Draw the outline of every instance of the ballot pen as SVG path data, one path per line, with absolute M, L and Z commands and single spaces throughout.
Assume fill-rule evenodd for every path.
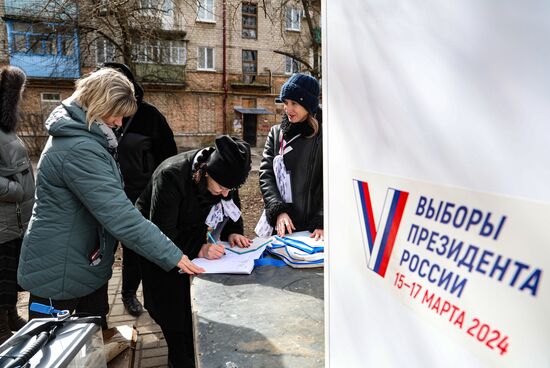
M 210 232 L 207 232 L 207 236 L 209 240 L 210 240 L 212 244 L 216 244 L 217 243 L 216 240 L 215 240 Z
M 209 231 L 208 233 L 207 231 L 207 236 L 209 241 L 213 244 L 217 244 L 216 240 L 214 238 Z M 179 271 L 178 269 L 178 273 L 182 274 L 185 272 L 180 269 Z M 224 255 L 226 254 L 224 249 Z
M 217 244 L 216 240 L 214 238 L 211 233 L 212 232 L 207 232 L 207 236 L 211 243 L 213 244 Z M 224 255 L 226 254 L 225 251 L 225 247 L 224 250 Z

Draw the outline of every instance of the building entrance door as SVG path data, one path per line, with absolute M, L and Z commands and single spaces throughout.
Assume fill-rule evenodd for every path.
M 257 114 L 243 114 L 243 140 L 249 143 L 251 147 L 256 147 L 257 139 Z

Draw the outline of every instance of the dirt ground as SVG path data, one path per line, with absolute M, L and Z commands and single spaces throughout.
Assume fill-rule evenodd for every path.
M 260 217 L 263 210 L 263 202 L 259 188 L 259 179 L 257 171 L 252 171 L 249 176 L 246 182 L 239 190 L 239 195 L 241 199 L 241 209 L 244 222 L 244 235 L 252 239 L 255 237 L 254 230 L 256 224 Z

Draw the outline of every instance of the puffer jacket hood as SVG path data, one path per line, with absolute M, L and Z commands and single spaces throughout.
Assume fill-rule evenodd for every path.
M 93 123 L 89 129 L 86 120 L 86 111 L 81 107 L 77 101 L 71 97 L 63 101 L 61 105 L 54 109 L 45 123 L 45 127 L 51 137 L 79 137 L 86 136 L 92 138 L 104 147 L 108 149 L 108 144 L 103 133 L 97 124 Z

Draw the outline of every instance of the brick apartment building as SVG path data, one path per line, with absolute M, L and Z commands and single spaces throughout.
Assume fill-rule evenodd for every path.
M 41 125 L 51 110 L 72 93 L 74 80 L 107 61 L 124 62 L 131 65 L 145 89 L 146 99 L 156 105 L 167 117 L 181 149 L 210 144 L 216 135 L 225 133 L 241 136 L 253 145 L 262 146 L 270 127 L 281 120 L 282 106 L 273 102 L 282 84 L 294 71 L 320 71 L 320 38 L 320 0 L 302 0 L 239 1 L 235 0 L 135 0 L 123 9 L 115 9 L 109 0 L 76 0 L 62 2 L 47 0 L 0 0 L 0 15 L 2 19 L 0 30 L 0 64 L 10 63 L 23 69 L 29 77 L 22 105 L 23 123 L 21 129 L 31 149 L 38 153 L 46 137 Z M 63 8 L 55 8 L 57 3 L 63 3 Z M 121 21 L 121 13 L 127 17 Z

